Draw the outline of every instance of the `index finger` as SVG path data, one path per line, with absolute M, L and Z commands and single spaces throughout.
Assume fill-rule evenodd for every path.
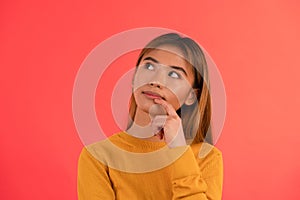
M 159 104 L 166 110 L 167 114 L 167 115 L 172 116 L 178 116 L 175 110 L 172 105 L 168 103 L 162 99 L 154 99 L 154 102 Z

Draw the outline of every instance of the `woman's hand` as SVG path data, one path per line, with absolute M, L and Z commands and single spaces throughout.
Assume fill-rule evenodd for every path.
M 161 140 L 163 137 L 165 141 L 170 148 L 173 148 L 186 145 L 186 142 L 182 126 L 181 119 L 177 114 L 175 110 L 172 106 L 172 105 L 161 99 L 154 99 L 154 102 L 160 105 L 165 109 L 166 113 L 166 115 L 158 115 L 153 118 L 152 123 L 153 131 L 161 135 Z

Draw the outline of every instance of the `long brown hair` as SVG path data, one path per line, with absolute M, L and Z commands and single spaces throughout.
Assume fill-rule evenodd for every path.
M 212 144 L 213 142 L 210 125 L 211 119 L 211 100 L 209 90 L 209 82 L 208 69 L 205 57 L 203 52 L 197 43 L 193 40 L 187 37 L 182 37 L 176 33 L 170 33 L 159 36 L 151 41 L 143 48 L 138 57 L 136 66 L 138 67 L 144 55 L 154 49 L 156 49 L 160 46 L 165 45 L 171 45 L 179 48 L 182 52 L 186 61 L 192 65 L 194 76 L 195 77 L 193 87 L 196 91 L 197 101 L 193 104 L 188 106 L 186 105 L 181 106 L 177 111 L 177 113 L 181 118 L 186 140 L 188 141 L 192 141 L 192 144 L 196 143 L 205 142 Z M 135 116 L 136 108 L 136 104 L 133 94 L 130 99 L 129 112 L 131 119 L 128 123 L 128 128 L 130 127 Z

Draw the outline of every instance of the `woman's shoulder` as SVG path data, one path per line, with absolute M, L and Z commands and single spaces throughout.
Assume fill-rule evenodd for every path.
M 88 159 L 99 162 L 107 166 L 112 159 L 116 157 L 116 155 L 120 155 L 122 154 L 122 150 L 115 145 L 113 141 L 117 141 L 120 133 L 116 133 L 106 138 L 107 139 L 100 140 L 84 146 L 82 149 L 80 157 Z
M 223 162 L 222 152 L 216 147 L 208 143 L 202 142 L 203 143 L 192 144 L 190 145 L 192 150 L 199 165 L 202 169 L 207 168 L 211 166 L 221 166 Z
M 116 133 L 111 135 L 104 139 L 93 142 L 87 145 L 85 145 L 84 149 L 86 149 L 92 151 L 97 151 L 101 149 L 102 150 L 108 148 L 110 148 L 116 141 L 120 140 L 120 134 L 123 132 L 118 132 Z
M 215 148 L 215 146 L 205 142 L 200 142 L 202 143 L 192 144 L 190 145 L 195 155 L 197 154 L 199 158 L 202 158 L 207 156 L 210 155 L 210 156 L 215 155 L 222 155 L 221 149 L 220 151 L 216 146 Z

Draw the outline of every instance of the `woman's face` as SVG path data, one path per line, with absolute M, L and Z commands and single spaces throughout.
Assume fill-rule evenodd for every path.
M 137 109 L 141 109 L 146 112 L 150 112 L 150 108 L 155 105 L 154 100 L 156 98 L 160 98 L 172 105 L 175 110 L 178 110 L 191 97 L 192 87 L 194 80 L 194 76 L 191 65 L 184 59 L 181 50 L 176 47 L 164 45 L 147 53 L 143 56 L 135 74 L 133 88 L 135 100 L 137 104 Z M 163 113 L 155 113 L 159 115 Z

